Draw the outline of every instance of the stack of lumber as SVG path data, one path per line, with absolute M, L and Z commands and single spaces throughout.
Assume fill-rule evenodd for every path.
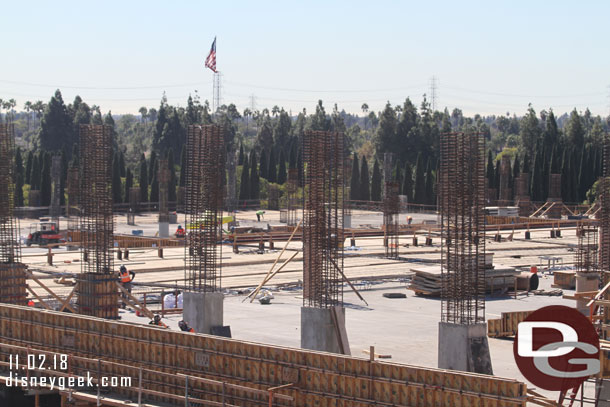
M 410 268 L 414 275 L 408 288 L 417 294 L 423 295 L 438 296 L 441 294 L 442 280 L 440 265 L 423 265 Z M 497 265 L 494 267 L 486 269 L 485 276 L 487 291 L 497 290 L 506 288 L 506 289 L 514 287 L 515 276 L 520 272 L 513 267 L 501 265 Z

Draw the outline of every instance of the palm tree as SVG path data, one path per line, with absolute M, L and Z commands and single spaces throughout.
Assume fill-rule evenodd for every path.
M 280 110 L 278 106 L 276 105 L 274 105 L 272 109 L 272 114 L 274 117 L 278 114 Z
M 145 123 L 147 118 L 148 109 L 146 107 L 142 106 L 139 110 L 139 112 L 141 115 L 141 119 L 143 123 Z
M 30 111 L 32 110 L 32 106 L 33 106 L 31 101 L 26 101 L 24 105 L 24 108 L 27 113 L 27 126 L 28 132 L 30 129 Z
M 246 136 L 247 136 L 249 128 L 249 123 L 248 118 L 252 115 L 252 111 L 248 108 L 245 108 L 243 114 L 243 116 L 246 120 Z
M 365 130 L 367 129 L 367 125 L 368 119 L 366 113 L 368 112 L 369 108 L 368 104 L 367 103 L 363 103 L 361 107 L 362 110 L 364 115 L 364 120 Z

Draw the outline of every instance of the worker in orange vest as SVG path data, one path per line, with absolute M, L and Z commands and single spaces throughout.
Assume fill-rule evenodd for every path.
M 160 326 L 166 328 L 167 328 L 167 325 L 162 322 L 161 319 L 160 314 L 159 316 L 158 314 L 154 316 L 153 320 L 150 321 L 149 324 L 152 325 Z
M 175 233 L 175 237 L 178 238 L 184 238 L 185 236 L 185 232 L 184 227 L 183 229 L 181 225 L 178 225 L 177 229 Z
M 178 324 L 181 330 L 181 331 L 193 333 L 196 331 L 191 327 L 183 320 L 180 320 Z
M 125 266 L 126 265 L 121 265 L 119 271 L 119 279 L 122 287 L 131 294 L 132 288 L 132 282 L 135 277 L 135 272 L 130 270 L 129 272 Z M 122 308 L 126 308 L 125 300 L 122 305 Z M 124 294 L 123 297 L 127 297 Z

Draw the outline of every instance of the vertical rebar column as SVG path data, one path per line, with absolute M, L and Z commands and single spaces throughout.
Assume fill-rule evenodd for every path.
M 112 136 L 113 132 L 111 126 L 101 125 L 80 125 L 80 170 L 81 193 L 80 197 L 81 217 L 81 241 L 82 251 L 81 272 L 77 285 L 77 299 L 78 311 L 82 314 L 114 319 L 118 318 L 118 290 L 116 285 L 117 279 L 114 272 L 112 251 L 113 245 L 113 211 L 111 189 Z
M 21 256 L 18 224 L 14 216 L 14 194 L 15 186 L 13 181 L 14 163 L 14 129 L 12 124 L 0 124 L 0 302 L 21 305 L 26 305 L 26 294 L 25 265 L 20 263 Z
M 343 269 L 343 213 L 345 186 L 344 181 L 344 133 L 317 131 L 308 131 L 304 138 L 304 172 L 305 176 L 303 241 L 304 249 L 304 289 L 303 300 L 304 306 L 323 308 L 327 308 L 343 304 L 343 295 L 341 273 Z
M 288 171 L 287 188 L 287 226 L 297 226 L 297 208 L 300 207 L 298 199 L 298 169 L 294 168 L 290 168 Z
M 185 276 L 187 290 L 195 292 L 210 292 L 219 291 L 221 287 L 221 246 L 220 241 L 222 230 L 221 226 L 223 199 L 224 195 L 223 191 L 224 163 L 225 154 L 223 129 L 215 125 L 200 126 L 192 125 L 188 127 L 187 138 L 187 157 L 185 203 L 187 223 L 186 256 L 187 260 Z
M 68 218 L 68 230 L 71 231 L 78 229 L 79 219 L 79 197 L 80 193 L 79 176 L 79 168 L 73 168 L 68 168 L 67 182 L 68 201 L 66 207 L 66 214 Z
M 598 231 L 597 226 L 587 223 L 582 225 L 577 229 L 579 230 L 578 237 L 578 245 L 575 256 L 575 264 L 576 272 L 585 274 L 598 273 Z
M 267 208 L 270 210 L 279 210 L 280 193 L 279 186 L 276 184 L 269 184 L 268 187 L 268 203 Z
M 610 281 L 610 137 L 607 133 L 604 138 L 603 153 L 603 175 L 598 184 L 598 201 L 600 208 L 596 215 L 599 225 L 599 260 L 598 265 L 601 275 L 601 284 L 604 288 Z M 603 307 L 603 324 L 610 324 L 610 307 Z M 608 339 L 607 330 L 602 329 L 600 335 L 602 339 Z M 607 301 L 610 300 L 610 294 L 608 289 L 602 298 Z
M 59 218 L 61 214 L 61 205 L 60 207 L 61 199 L 61 169 L 61 155 L 55 154 L 52 158 L 51 172 L 52 186 L 52 193 L 51 204 L 50 208 L 49 213 L 51 217 L 56 223 L 59 227 Z
M 399 184 L 393 179 L 392 172 L 394 158 L 392 153 L 384 153 L 384 185 L 383 216 L 385 253 L 387 258 L 394 259 L 398 258 L 398 251 L 399 243 L 398 239 L 399 227 L 399 214 L 400 210 L 399 189 Z
M 168 187 L 170 175 L 167 159 L 160 159 L 159 162 L 158 174 L 159 186 L 159 211 L 158 222 L 165 222 L 169 223 L 168 191 Z
M 236 164 L 236 152 L 234 148 L 230 148 L 227 152 L 226 156 L 227 158 L 226 162 L 227 170 L 227 188 L 226 193 L 227 197 L 226 201 L 227 211 L 230 213 L 234 213 L 236 209 L 237 204 L 236 191 L 236 173 L 237 169 Z
M 510 180 L 511 172 L 510 157 L 506 155 L 503 155 L 500 164 L 500 171 L 499 200 L 498 205 L 509 205 L 512 198 L 512 191 L 510 187 Z
M 468 133 L 451 133 L 441 135 L 441 158 L 439 191 L 442 231 L 442 259 L 441 263 L 442 283 L 442 321 L 459 324 L 472 324 L 484 322 L 485 300 L 485 250 L 484 227 L 485 183 L 485 143 L 483 135 Z

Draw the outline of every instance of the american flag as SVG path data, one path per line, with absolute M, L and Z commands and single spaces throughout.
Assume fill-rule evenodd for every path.
M 216 73 L 216 36 L 213 42 L 209 53 L 205 61 L 205 67 L 210 68 L 212 71 Z

